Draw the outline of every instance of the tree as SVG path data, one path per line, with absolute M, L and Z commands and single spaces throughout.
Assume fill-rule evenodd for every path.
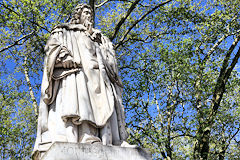
M 184 1 L 175 1 L 158 12 L 152 20 L 154 22 L 159 22 L 156 27 L 161 36 L 153 40 L 152 44 L 142 44 L 138 46 L 144 47 L 136 51 L 135 54 L 141 54 L 139 59 L 132 61 L 125 65 L 132 69 L 130 74 L 134 77 L 133 83 L 129 84 L 128 91 L 132 93 L 127 100 L 130 110 L 135 111 L 134 120 L 138 120 L 131 124 L 137 129 L 135 133 L 143 142 L 146 138 L 146 134 L 152 140 L 146 142 L 154 148 L 155 153 L 159 153 L 163 158 L 184 159 L 188 157 L 195 159 L 207 159 L 209 154 L 212 158 L 215 153 L 219 158 L 226 155 L 224 153 L 232 142 L 233 137 L 237 138 L 239 127 L 239 115 L 232 115 L 228 109 L 232 107 L 234 112 L 239 112 L 238 101 L 237 96 L 232 96 L 231 91 L 225 89 L 231 86 L 231 90 L 234 83 L 239 82 L 238 73 L 232 71 L 239 59 L 239 48 L 237 45 L 239 38 L 239 18 L 237 2 L 221 1 L 200 2 Z M 211 142 L 216 132 L 223 143 L 217 143 L 219 139 Z M 223 129 L 228 122 L 228 131 L 226 130 L 221 133 L 218 129 L 217 133 L 215 127 Z M 180 147 L 178 144 L 188 144 L 183 151 L 179 151 Z M 221 117 L 225 117 L 225 122 L 217 123 L 216 121 Z M 224 109 L 233 121 L 226 121 L 227 116 L 223 111 Z M 138 51 L 148 48 L 144 54 Z M 154 108 L 156 109 L 155 116 L 152 114 Z M 188 152 L 184 152 L 187 148 L 191 148 Z M 159 145 L 161 149 L 155 149 Z M 132 97 L 137 97 L 133 101 Z M 135 86 L 138 81 L 138 87 Z M 232 99 L 230 103 L 228 99 Z
M 240 112 L 239 103 L 239 71 L 236 67 L 240 54 L 239 47 L 240 15 L 239 0 L 232 1 L 222 0 L 201 1 L 181 0 L 170 0 L 154 1 L 136 0 L 130 1 L 124 0 L 114 1 L 110 0 L 102 1 L 91 0 L 86 2 L 94 7 L 96 29 L 97 27 L 112 40 L 118 56 L 120 71 L 125 87 L 123 97 L 130 137 L 129 141 L 151 150 L 155 159 L 224 159 L 239 158 L 239 117 Z M 45 0 L 37 0 L 33 2 L 28 0 L 5 0 L 0 3 L 2 17 L 0 18 L 1 30 L 1 41 L 0 45 L 1 59 L 1 106 L 1 144 L 1 158 L 29 158 L 35 135 L 33 131 L 36 126 L 36 116 L 38 112 L 38 104 L 39 91 L 45 44 L 52 27 L 59 23 L 67 22 L 70 17 L 72 10 L 79 2 L 62 0 L 52 2 Z M 18 145 L 23 139 L 27 139 L 23 145 Z

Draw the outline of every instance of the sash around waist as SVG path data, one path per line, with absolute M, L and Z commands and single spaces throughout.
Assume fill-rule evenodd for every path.
M 81 66 L 77 68 L 67 69 L 69 68 L 55 68 L 53 72 L 52 78 L 55 80 L 59 80 L 63 78 L 64 78 L 64 77 L 76 72 L 82 71 L 82 66 Z M 90 68 L 88 69 L 99 69 L 99 66 L 97 65 L 95 65 Z

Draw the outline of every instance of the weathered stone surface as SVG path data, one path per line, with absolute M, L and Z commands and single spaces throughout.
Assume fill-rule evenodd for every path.
M 123 85 L 120 77 L 118 74 L 117 61 L 112 42 L 97 29 L 93 28 L 93 13 L 90 5 L 84 4 L 79 4 L 74 10 L 70 22 L 58 25 L 53 28 L 45 48 L 46 55 L 44 65 L 39 110 L 37 136 L 33 153 L 45 151 L 51 142 L 63 142 L 86 143 L 100 142 L 105 145 L 118 145 L 127 146 L 126 141 L 128 134 L 125 125 L 125 121 L 124 108 L 122 104 L 122 99 Z
M 150 160 L 151 156 L 149 152 L 143 149 L 139 148 L 117 147 L 119 146 L 106 146 L 98 144 L 85 144 L 75 143 L 59 142 L 55 142 L 50 148 L 43 156 L 40 160 Z

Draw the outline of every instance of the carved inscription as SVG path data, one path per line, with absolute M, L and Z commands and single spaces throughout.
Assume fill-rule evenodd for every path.
M 86 158 L 94 157 L 100 159 L 105 159 L 112 160 L 114 156 L 115 157 L 121 156 L 120 155 L 118 150 L 110 151 L 107 154 L 106 152 L 103 148 L 97 145 L 92 145 L 91 147 L 83 145 L 79 146 L 72 147 L 63 146 L 61 149 L 61 153 L 64 155 L 70 155 L 75 157 L 76 159 L 83 158 L 83 157 Z
M 143 149 L 137 148 L 129 148 L 113 146 L 107 146 L 95 144 L 82 144 L 72 143 L 58 142 L 53 144 L 49 151 L 44 155 L 42 160 L 54 160 L 52 159 L 59 160 L 151 160 L 151 156 L 145 151 Z

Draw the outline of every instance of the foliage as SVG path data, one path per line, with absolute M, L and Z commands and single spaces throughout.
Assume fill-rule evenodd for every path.
M 21 92 L 17 87 L 18 80 L 9 78 L 7 82 L 1 81 L 1 85 L 0 89 L 2 94 L 0 96 L 0 119 L 1 123 L 0 128 L 0 147 L 1 153 L 0 155 L 1 159 L 24 159 L 30 155 L 31 155 L 32 146 L 35 138 L 36 118 L 31 102 L 28 101 L 30 97 L 29 97 L 27 92 L 22 89 L 21 88 Z
M 239 0 L 230 1 L 226 0 L 168 0 L 164 1 L 144 0 L 127 1 L 123 0 L 115 1 L 98 1 L 90 0 L 89 4 L 95 4 L 95 25 L 113 41 L 119 62 L 120 73 L 124 84 L 124 91 L 123 100 L 126 112 L 127 122 L 130 134 L 129 141 L 151 150 L 155 159 L 240 159 L 239 148 L 240 97 L 239 90 L 240 79 L 237 64 L 240 54 L 239 48 L 240 16 Z M 34 2 L 27 0 L 10 0 L 0 2 L 1 11 L 0 26 L 1 41 L 0 45 L 1 59 L 1 97 L 1 134 L 0 145 L 3 159 L 29 158 L 35 134 L 33 132 L 36 125 L 37 103 L 35 96 L 39 98 L 39 91 L 44 52 L 44 46 L 53 26 L 67 21 L 73 9 L 79 2 L 74 0 L 67 1 L 63 0 L 57 1 L 35 0 Z M 21 139 L 26 139 L 23 145 Z

